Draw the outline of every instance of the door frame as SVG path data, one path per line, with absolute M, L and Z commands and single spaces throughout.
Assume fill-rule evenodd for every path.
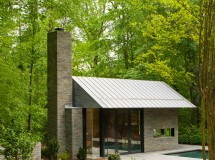
M 114 126 L 116 131 L 118 131 L 118 114 L 119 110 L 123 110 L 121 109 L 101 109 L 99 110 L 100 116 L 99 115 L 100 133 L 100 157 L 108 156 L 105 153 L 105 111 L 114 111 Z M 131 112 L 132 110 L 136 110 L 140 111 L 140 146 L 141 144 L 140 152 L 144 152 L 144 119 L 143 114 L 144 116 L 144 110 L 142 109 L 128 109 L 128 115 L 127 113 L 128 119 L 128 152 L 124 153 L 120 153 L 123 154 L 128 154 L 137 153 L 139 152 L 132 151 L 131 148 Z M 115 147 L 115 151 L 118 152 L 118 144 L 117 133 L 119 132 L 116 132 L 115 135 L 115 141 L 116 139 Z
M 113 110 L 119 112 L 117 111 L 122 109 L 104 109 L 100 108 L 99 111 L 99 127 L 100 133 L 99 131 L 100 142 L 99 140 L 100 148 L 100 157 L 104 157 L 108 155 L 105 155 L 105 122 L 104 112 L 107 110 Z M 139 152 L 144 152 L 144 109 L 128 109 L 131 116 L 131 110 L 139 110 L 140 112 L 140 137 L 141 151 Z M 83 108 L 83 120 L 83 148 L 86 148 L 86 123 L 87 125 L 86 118 L 86 108 Z M 130 148 L 129 151 L 123 154 L 139 153 L 137 152 L 130 152 Z M 131 146 L 131 142 L 130 140 L 130 144 L 127 144 Z M 131 136 L 131 130 L 130 132 L 130 138 Z M 115 115 L 117 118 L 116 114 Z M 115 125 L 117 126 L 116 123 Z

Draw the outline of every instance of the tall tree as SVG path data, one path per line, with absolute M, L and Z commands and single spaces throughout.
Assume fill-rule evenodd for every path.
M 202 140 L 203 159 L 205 160 L 206 159 L 205 150 L 205 122 L 207 123 L 208 135 L 208 144 L 209 156 L 209 160 L 215 160 L 215 104 L 215 0 L 202 0 L 201 2 L 200 15 L 200 23 L 199 46 L 199 88 L 201 93 L 202 117 L 202 136 L 203 142 Z
M 1 24 L 2 28 L 0 34 L 0 43 L 1 47 L 0 52 L 0 56 L 2 63 L 5 62 L 9 66 L 13 66 L 14 70 L 12 67 L 7 67 L 10 69 L 16 71 L 17 78 L 11 78 L 15 80 L 13 81 L 19 80 L 19 86 L 23 86 L 19 94 L 23 97 L 17 96 L 16 99 L 22 102 L 22 105 L 17 106 L 13 110 L 9 110 L 11 115 L 16 115 L 16 109 L 24 111 L 22 115 L 25 115 L 25 122 L 23 122 L 23 116 L 22 116 L 20 123 L 30 130 L 36 134 L 41 134 L 46 120 L 46 111 L 45 107 L 46 101 L 46 45 L 46 28 L 41 25 L 44 18 L 44 16 L 42 16 L 44 7 L 43 3 L 36 0 L 32 1 L 25 0 L 21 1 L 2 1 L 1 13 Z M 1 90 L 5 90 L 7 85 L 1 85 Z M 9 107 L 4 107 L 1 105 L 1 109 L 7 111 Z M 10 72 L 5 72 L 5 77 L 9 77 Z M 42 26 L 42 30 L 40 26 Z M 8 101 L 11 99 L 7 99 Z
M 90 1 L 92 0 L 74 1 L 70 1 L 64 0 L 59 7 L 60 15 L 59 20 L 64 28 L 68 31 L 72 31 L 73 55 L 73 75 L 82 75 L 101 76 L 101 73 L 108 72 L 107 67 L 109 60 L 109 49 L 110 45 L 108 38 L 108 33 L 106 30 L 108 26 L 107 22 L 109 21 L 109 17 L 107 15 L 108 6 L 106 0 Z M 67 8 L 62 6 L 67 5 Z

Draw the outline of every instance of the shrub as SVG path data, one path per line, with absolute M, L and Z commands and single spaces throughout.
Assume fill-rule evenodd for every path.
M 114 153 L 116 154 L 109 154 L 108 156 L 108 160 L 120 160 L 121 158 L 120 159 L 120 154 L 118 153 Z
M 58 151 L 60 146 L 60 145 L 56 139 L 51 139 L 53 140 L 49 140 L 47 144 L 47 146 L 48 156 L 49 160 L 54 160 L 52 159 L 57 160 Z
M 86 160 L 87 154 L 86 149 L 83 148 L 79 148 L 77 155 L 77 158 L 80 160 Z
M 201 134 L 195 134 L 190 136 L 191 142 L 189 143 L 194 144 L 201 144 L 202 143 L 202 139 Z
M 32 133 L 25 132 L 23 128 L 18 124 L 14 124 L 16 123 L 12 122 L 11 125 L 6 128 L 3 129 L 1 134 L 0 135 L 0 143 L 2 147 L 1 149 L 0 147 L 0 154 L 4 155 L 5 159 L 26 159 L 26 160 L 31 158 L 32 151 L 36 141 L 36 137 L 31 134 Z
M 69 160 L 69 154 L 65 151 L 61 153 L 59 157 L 59 160 Z
M 180 135 L 179 138 L 179 143 L 182 144 L 189 144 L 190 142 L 190 138 L 188 134 L 182 134 L 184 135 Z
M 190 144 L 201 145 L 202 143 L 202 136 L 201 129 L 196 127 L 197 126 L 189 126 L 191 127 L 186 127 L 182 129 L 181 129 L 180 133 L 181 133 L 179 136 L 179 143 L 182 144 Z M 205 136 L 206 144 L 207 146 L 207 129 L 205 132 Z
M 41 151 L 41 156 L 43 159 L 48 158 L 49 154 L 49 152 L 47 146 L 42 146 Z

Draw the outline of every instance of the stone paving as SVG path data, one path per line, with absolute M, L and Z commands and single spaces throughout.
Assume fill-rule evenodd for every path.
M 166 154 L 180 152 L 196 150 L 200 149 L 201 151 L 201 146 L 193 145 L 179 145 L 179 148 L 177 149 L 167 150 L 163 151 L 151 152 L 145 153 L 129 154 L 125 155 L 121 155 L 121 160 L 199 160 L 195 158 L 193 158 L 181 157 L 169 155 L 164 155 Z M 107 160 L 107 158 L 97 158 L 97 160 Z M 3 157 L 0 156 L 0 160 L 3 160 Z M 89 158 L 88 160 L 90 160 Z M 206 148 L 207 150 L 207 147 Z
M 131 154 L 127 155 L 123 155 L 121 156 L 121 160 L 199 160 L 195 158 L 181 157 L 170 155 L 164 155 L 166 154 L 180 152 L 195 150 L 196 150 L 200 149 L 201 151 L 201 146 L 193 145 L 179 145 L 179 148 L 177 149 L 161 151 L 153 152 L 143 153 Z
M 121 155 L 121 160 L 199 160 L 195 158 L 181 157 L 170 155 L 166 155 L 164 154 L 169 154 L 173 153 L 189 151 L 196 150 L 200 150 L 202 149 L 201 146 L 197 145 L 179 145 L 179 147 L 178 149 L 166 150 L 153 152 L 141 153 L 131 154 Z M 107 158 L 96 158 L 94 159 L 101 160 L 107 160 Z M 93 159 L 89 159 L 87 160 L 91 160 Z M 206 149 L 207 151 L 207 146 Z

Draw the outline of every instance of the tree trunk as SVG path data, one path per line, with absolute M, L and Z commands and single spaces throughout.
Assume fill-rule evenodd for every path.
M 30 132 L 31 128 L 31 120 L 32 116 L 31 113 L 32 99 L 32 87 L 33 73 L 33 62 L 30 67 L 30 70 L 29 75 L 30 73 L 29 78 L 29 100 L 28 104 L 29 102 L 28 106 L 29 104 L 28 118 L 27 123 L 28 121 L 28 129 Z
M 201 1 L 200 12 L 200 23 L 199 46 L 199 86 L 202 98 L 202 144 L 203 158 L 204 160 L 206 159 L 205 154 L 205 138 L 204 140 L 205 134 L 205 115 L 207 115 L 206 122 L 207 120 L 208 138 L 208 144 L 209 160 L 215 160 L 215 0 L 203 0 Z
M 208 139 L 209 155 L 209 160 L 215 160 L 215 151 L 214 153 L 215 149 L 215 107 L 214 103 L 215 99 L 214 101 L 215 96 L 214 95 L 211 97 L 211 101 L 209 105 L 208 118 Z
M 201 122 L 202 126 L 201 124 L 202 136 L 202 151 L 203 157 L 202 155 L 203 159 L 204 160 L 206 160 L 206 156 L 205 143 L 205 95 L 202 95 L 201 101 L 202 101 L 201 107 L 202 105 L 202 124 Z

